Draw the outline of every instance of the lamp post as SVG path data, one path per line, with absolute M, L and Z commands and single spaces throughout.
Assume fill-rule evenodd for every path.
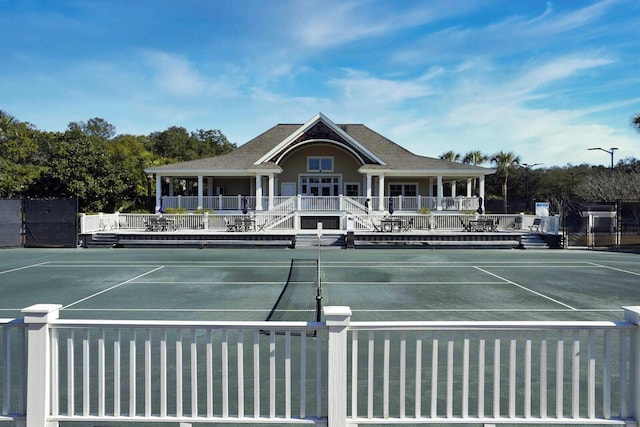
M 609 150 L 598 147 L 594 147 L 596 148 L 590 148 L 587 150 L 598 150 L 603 151 L 611 155 L 611 168 L 613 171 L 614 165 L 614 151 L 619 149 L 616 147 L 611 147 Z
M 525 169 L 525 211 L 529 211 L 528 206 L 529 208 L 529 193 L 528 176 L 528 170 L 543 163 L 538 163 L 530 164 L 524 163 L 520 165 L 520 166 Z

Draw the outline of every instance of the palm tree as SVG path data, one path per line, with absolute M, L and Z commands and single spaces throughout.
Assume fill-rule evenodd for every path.
M 462 160 L 463 163 L 472 165 L 476 166 L 477 165 L 482 164 L 489 160 L 489 157 L 480 151 L 475 149 L 474 151 L 470 151 L 465 154 Z M 474 178 L 472 182 L 472 192 L 475 194 L 478 179 Z
M 0 136 L 8 134 L 10 129 L 16 125 L 18 121 L 14 117 L 2 110 L 0 110 Z
M 500 180 L 502 185 L 502 189 L 504 213 L 507 214 L 507 184 L 509 172 L 509 168 L 516 165 L 520 162 L 519 156 L 516 155 L 512 152 L 508 152 L 500 151 L 499 153 L 495 154 L 491 157 L 491 162 L 496 164 L 497 168 L 496 172 Z
M 452 161 L 459 161 L 460 159 L 460 154 L 456 153 L 452 151 L 448 151 L 440 155 L 439 158 L 443 160 Z
M 483 153 L 477 150 L 473 151 L 470 151 L 466 153 L 462 160 L 463 163 L 473 165 L 477 165 L 482 164 L 489 160 L 489 157 Z
M 632 125 L 636 130 L 640 132 L 640 113 L 634 116 L 632 120 Z

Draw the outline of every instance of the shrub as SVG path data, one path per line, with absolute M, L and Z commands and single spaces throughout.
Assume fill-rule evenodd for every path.
M 178 207 L 180 208 L 167 208 L 165 211 L 166 214 L 185 214 L 187 213 L 187 209 L 183 207 Z
M 426 215 L 430 214 L 430 209 L 425 207 L 423 207 L 418 210 L 419 215 L 420 214 Z

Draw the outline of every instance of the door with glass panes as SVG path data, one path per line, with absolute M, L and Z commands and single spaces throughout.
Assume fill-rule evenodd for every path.
M 340 194 L 340 176 L 303 176 L 301 179 L 301 183 L 302 193 L 306 195 L 321 196 L 336 196 Z

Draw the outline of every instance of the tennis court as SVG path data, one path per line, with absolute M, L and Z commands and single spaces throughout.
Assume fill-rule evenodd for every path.
M 383 320 L 617 320 L 622 318 L 621 306 L 640 305 L 640 264 L 635 254 L 576 250 L 400 250 L 325 250 L 321 252 L 319 269 L 322 287 L 322 305 L 349 305 L 356 321 Z M 315 320 L 317 269 L 317 250 L 289 250 L 239 249 L 235 250 L 97 249 L 8 249 L 0 251 L 0 317 L 21 317 L 20 309 L 38 303 L 62 304 L 61 318 L 152 319 L 183 320 L 266 320 L 277 308 L 287 313 L 284 320 Z

